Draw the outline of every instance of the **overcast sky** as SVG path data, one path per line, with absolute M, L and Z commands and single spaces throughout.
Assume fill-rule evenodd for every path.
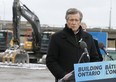
M 81 10 L 84 16 L 82 21 L 83 21 L 84 23 L 85 21 L 88 26 L 109 26 L 109 19 L 110 9 L 112 6 L 111 12 L 112 10 L 112 14 L 111 25 L 113 27 L 115 26 L 116 28 L 116 0 L 19 0 L 24 4 L 31 10 L 39 17 L 40 21 L 41 24 L 45 24 L 57 26 L 64 26 L 65 22 L 66 22 L 65 19 L 65 13 L 68 8 L 76 8 L 80 10 L 80 12 Z M 0 19 L 2 20 L 6 19 L 4 20 L 12 20 L 12 9 L 13 1 L 15 0 L 0 0 Z M 111 3 L 112 1 L 112 5 Z M 24 20 L 23 18 L 22 20 Z

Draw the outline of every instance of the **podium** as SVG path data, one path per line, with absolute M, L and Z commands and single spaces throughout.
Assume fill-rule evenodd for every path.
M 101 62 L 96 62 L 84 63 L 74 64 L 74 70 L 75 82 L 116 82 L 116 61 L 105 61 Z

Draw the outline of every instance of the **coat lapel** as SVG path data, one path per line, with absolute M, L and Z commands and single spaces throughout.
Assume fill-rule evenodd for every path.
M 83 41 L 87 42 L 87 38 L 88 38 L 86 34 L 87 33 L 82 32 L 82 36 L 81 36 L 83 40 Z
M 64 31 L 62 38 L 65 38 L 67 42 L 68 42 L 76 47 L 78 47 L 78 43 L 76 43 L 75 38 L 69 34 L 65 32 Z

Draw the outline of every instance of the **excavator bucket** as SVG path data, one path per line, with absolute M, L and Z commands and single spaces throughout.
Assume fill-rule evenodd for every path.
M 14 63 L 29 63 L 29 55 L 26 53 L 19 53 L 21 54 L 17 54 L 15 57 L 15 59 Z
M 8 63 L 29 63 L 29 54 L 22 48 L 15 45 L 15 46 L 12 47 L 8 49 L 3 53 L 2 60 L 3 63 L 7 62 Z

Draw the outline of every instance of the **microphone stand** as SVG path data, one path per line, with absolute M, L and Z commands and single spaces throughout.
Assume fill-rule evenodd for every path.
M 78 62 L 79 64 L 81 60 L 85 54 L 88 54 L 85 52 L 83 52 Z
M 109 55 L 109 53 L 106 53 L 107 57 L 109 57 L 111 60 L 115 60 L 112 58 L 113 57 Z

